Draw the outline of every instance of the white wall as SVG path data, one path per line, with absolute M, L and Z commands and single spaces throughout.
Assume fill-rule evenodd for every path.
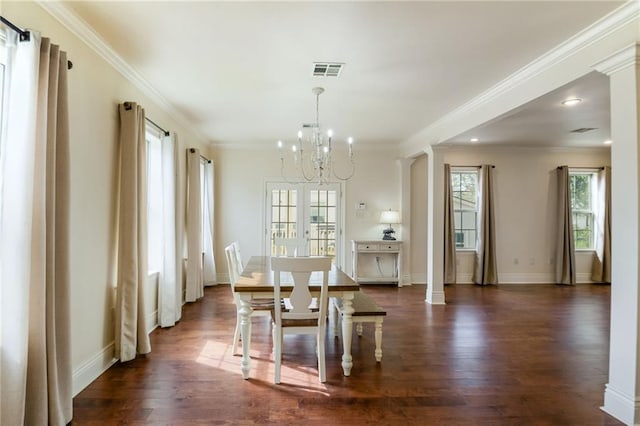
M 499 279 L 500 283 L 554 283 L 556 229 L 555 222 L 556 210 L 556 167 L 562 165 L 577 167 L 598 167 L 610 164 L 610 152 L 609 148 L 595 149 L 553 149 L 513 148 L 509 149 L 470 147 L 460 148 L 438 148 L 447 163 L 455 165 L 495 164 L 494 175 L 495 181 L 496 239 Z M 471 282 L 474 256 L 470 253 L 459 252 L 457 258 L 458 266 L 457 270 L 459 283 Z M 578 282 L 589 282 L 593 252 L 578 252 L 576 257 Z
M 275 146 L 264 149 L 247 150 L 224 148 L 217 148 L 214 155 L 216 167 L 216 208 L 216 264 L 220 282 L 228 279 L 226 262 L 223 254 L 224 247 L 233 241 L 239 241 L 244 261 L 252 255 L 264 254 L 264 224 L 265 182 L 269 178 L 273 180 L 281 180 L 279 153 Z M 366 151 L 354 147 L 356 168 L 353 178 L 345 183 L 345 191 L 343 203 L 345 213 L 344 264 L 349 274 L 351 270 L 348 248 L 350 239 L 381 239 L 384 225 L 378 223 L 381 210 L 400 207 L 400 167 L 391 151 Z M 356 211 L 355 204 L 362 201 L 368 206 L 364 211 Z M 402 224 L 395 227 L 399 240 L 402 235 Z
M 183 127 L 86 45 L 33 2 L 2 2 L 2 14 L 18 26 L 37 30 L 67 51 L 74 68 L 69 73 L 70 144 L 70 199 L 71 209 L 70 239 L 71 331 L 72 361 L 75 395 L 113 361 L 114 328 L 113 323 L 113 303 L 115 282 L 116 180 L 118 121 L 117 104 L 126 101 L 136 101 L 144 107 L 148 116 L 165 129 L 179 132 L 181 147 L 196 146 L 207 152 L 205 143 Z M 149 305 L 147 315 L 153 315 L 156 306 Z M 181 161 L 186 162 L 185 150 L 181 149 L 183 157 Z
M 411 283 L 420 284 L 426 284 L 427 280 L 426 266 L 426 262 L 428 250 L 427 243 L 427 166 L 428 168 L 427 156 L 423 154 L 415 159 L 411 166 L 411 186 L 410 190 L 411 218 L 411 242 L 409 250 L 409 255 L 410 261 L 409 268 L 411 279 Z

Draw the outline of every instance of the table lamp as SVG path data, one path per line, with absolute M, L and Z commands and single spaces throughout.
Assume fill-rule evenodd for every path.
M 400 217 L 399 212 L 390 209 L 382 212 L 380 218 L 380 223 L 389 224 L 389 227 L 383 231 L 383 240 L 397 240 L 393 235 L 395 232 L 391 225 L 400 223 Z

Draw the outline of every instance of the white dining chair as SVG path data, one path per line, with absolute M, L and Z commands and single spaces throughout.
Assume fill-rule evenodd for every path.
M 241 340 L 240 325 L 240 315 L 239 311 L 241 306 L 239 294 L 234 291 L 234 288 L 239 276 L 242 272 L 243 268 L 239 252 L 239 246 L 237 242 L 234 242 L 225 248 L 225 252 L 229 274 L 230 282 L 234 303 L 236 306 L 236 323 L 233 340 L 232 354 L 236 355 L 238 344 Z M 270 299 L 258 300 L 251 300 L 251 306 L 253 310 L 251 316 L 270 316 L 273 309 L 273 301 Z
M 241 274 L 244 269 L 239 243 L 235 241 L 230 244 L 233 248 L 234 253 L 237 267 L 237 270 L 240 272 L 237 274 Z
M 325 346 L 324 346 L 328 299 L 328 278 L 331 267 L 331 257 L 271 257 L 271 267 L 274 272 L 274 301 L 281 300 L 281 282 L 283 273 L 290 273 L 293 280 L 293 290 L 285 302 L 286 308 L 280 303 L 274 303 L 273 317 L 274 325 L 273 331 L 275 371 L 274 380 L 276 384 L 280 383 L 281 370 L 284 335 L 291 334 L 311 334 L 316 336 L 319 382 L 326 382 Z M 320 271 L 323 277 L 319 296 L 314 304 L 314 302 L 309 283 L 312 272 Z M 318 310 L 313 308 L 319 306 Z
M 289 257 L 303 256 L 307 255 L 307 247 L 308 243 L 305 238 L 285 238 L 275 237 L 274 242 L 276 249 L 276 256 L 280 257 L 283 255 Z

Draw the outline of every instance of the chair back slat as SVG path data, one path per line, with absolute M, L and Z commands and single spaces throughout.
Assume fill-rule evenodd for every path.
M 241 263 L 239 263 L 239 256 L 237 252 L 237 244 L 235 242 L 224 248 L 225 253 L 229 275 L 231 287 L 234 288 L 237 281 L 239 277 L 242 272 Z
M 231 246 L 233 246 L 235 259 L 236 268 L 238 272 L 238 275 L 242 273 L 244 269 L 241 254 L 239 243 L 235 241 L 231 243 Z
M 294 283 L 294 288 L 289 298 L 291 306 L 291 308 L 287 313 L 283 313 L 283 317 L 288 318 L 300 318 L 299 314 L 311 314 L 312 312 L 311 307 L 313 299 L 308 285 L 311 274 L 311 272 L 293 272 L 292 275 Z M 313 318 L 313 315 L 309 316 Z
M 308 243 L 305 238 L 275 238 L 274 243 L 276 247 L 276 256 L 278 257 L 282 256 L 293 257 L 306 256 L 307 249 Z

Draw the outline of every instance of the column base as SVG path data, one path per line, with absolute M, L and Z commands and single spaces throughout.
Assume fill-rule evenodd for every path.
M 428 286 L 426 296 L 426 302 L 430 304 L 437 305 L 444 305 L 446 304 L 445 299 L 445 295 L 444 291 L 432 291 L 430 290 L 430 286 Z
M 615 390 L 607 383 L 604 396 L 604 404 L 600 409 L 626 424 L 630 425 L 635 424 L 636 420 L 640 419 L 640 400 L 634 398 L 630 398 L 623 394 Z

